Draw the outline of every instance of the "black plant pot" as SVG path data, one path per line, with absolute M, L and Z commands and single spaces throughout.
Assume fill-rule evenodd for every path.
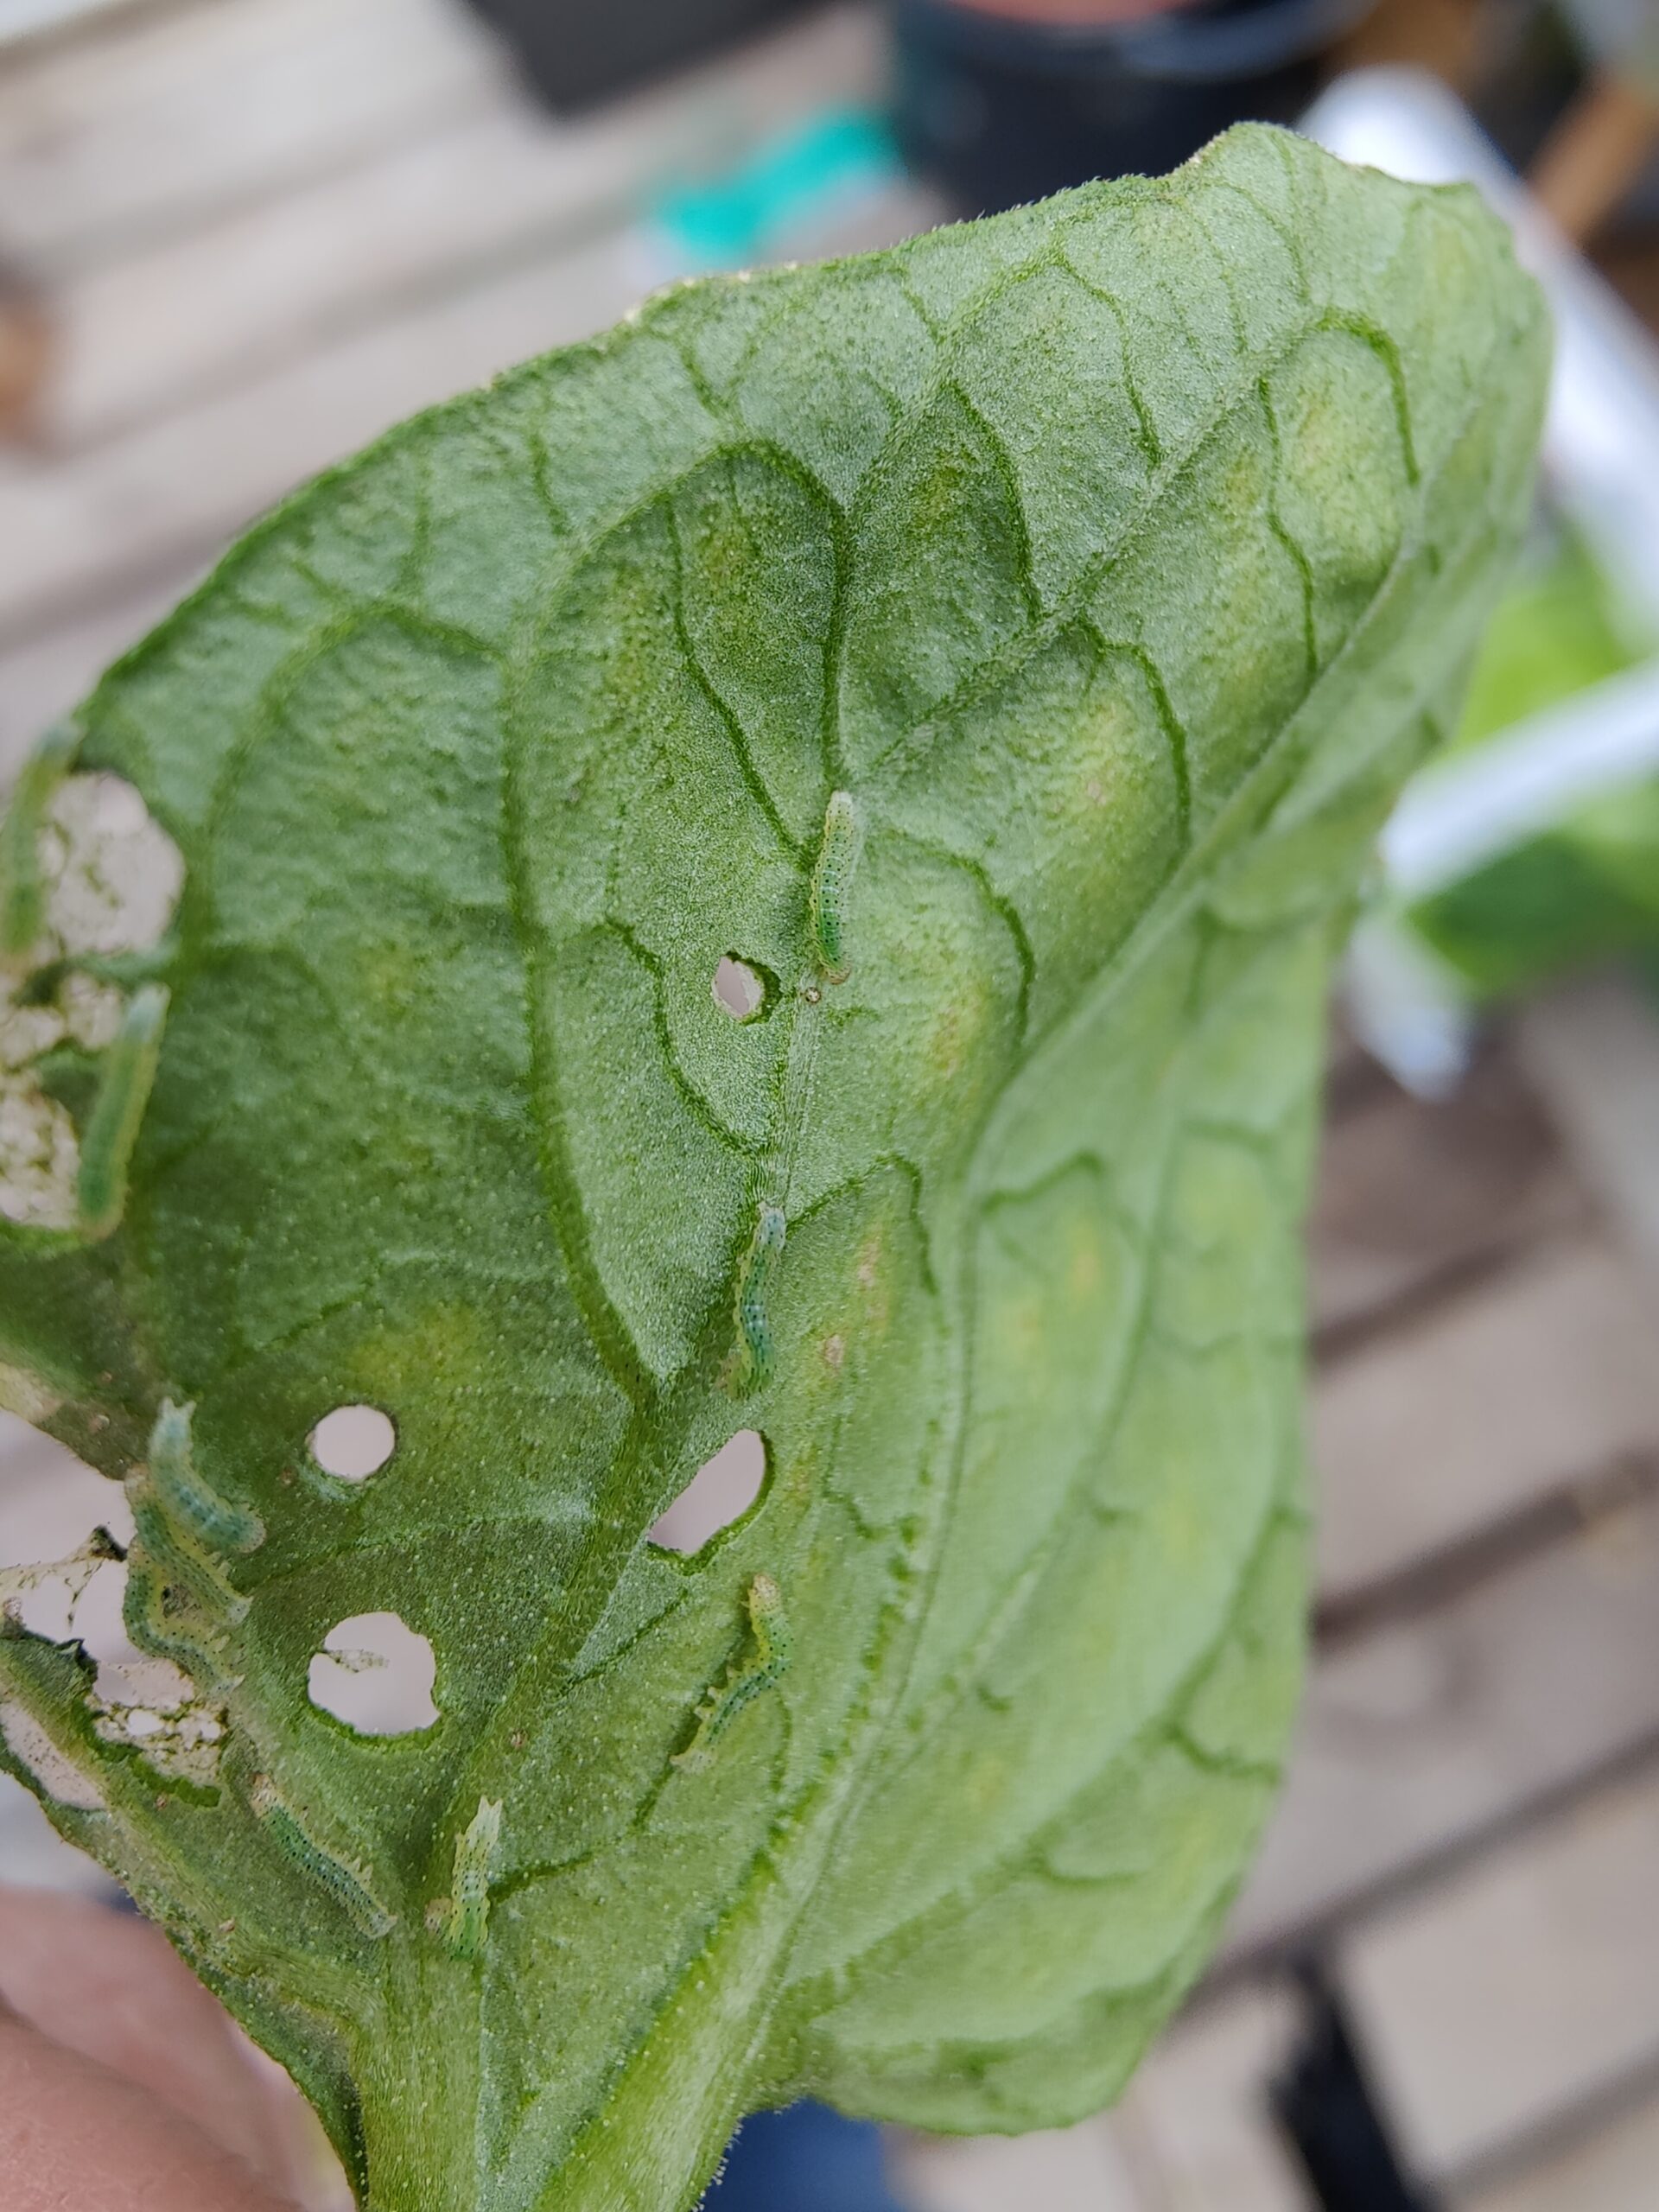
M 1369 12 L 1374 0 L 1209 0 L 1107 23 L 1051 23 L 945 0 L 893 0 L 897 48 L 894 117 L 910 163 L 944 187 L 962 213 L 989 212 L 1028 201 L 1099 175 L 1162 173 L 1188 157 L 1219 130 L 1243 119 L 1293 122 L 1318 88 L 1322 54 L 1335 36 Z
M 808 4 L 808 0 L 606 0 L 602 7 L 589 0 L 471 0 L 476 10 L 497 27 L 518 54 L 530 79 L 552 106 L 567 111 L 582 107 L 720 48 Z

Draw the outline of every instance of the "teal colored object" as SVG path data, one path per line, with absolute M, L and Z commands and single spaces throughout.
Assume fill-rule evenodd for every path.
M 763 256 L 791 229 L 832 213 L 837 202 L 887 186 L 903 173 L 898 149 L 883 119 L 874 111 L 849 107 L 823 111 L 794 130 L 769 140 L 734 171 L 708 184 L 675 188 L 653 210 L 653 221 L 677 258 L 689 271 L 741 267 Z

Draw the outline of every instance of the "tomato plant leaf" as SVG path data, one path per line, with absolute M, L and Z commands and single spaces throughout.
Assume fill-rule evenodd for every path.
M 1354 172 L 1289 136 L 1243 129 L 1166 181 L 1110 183 L 861 259 L 675 289 L 622 325 L 411 422 L 284 505 L 101 683 L 29 785 L 5 839 L 9 948 L 0 1395 L 129 1489 L 130 1634 L 179 1672 L 143 1713 L 80 1650 L 10 1627 L 0 1652 L 7 1757 L 309 2091 L 376 2212 L 690 2206 L 743 2111 L 803 2094 L 935 2128 L 1014 2129 L 1065 2122 L 1109 2101 L 1202 1962 L 1270 1802 L 1299 1680 L 1305 1568 L 1300 1241 L 1329 958 L 1379 822 L 1443 726 L 1528 498 L 1548 354 L 1541 303 L 1476 198 Z M 659 1517 L 736 1434 L 765 1455 L 759 1497 L 695 1549 L 652 1539 Z M 397 1641 L 420 1678 L 412 1716 L 377 1662 Z M 753 986 L 738 1016 L 716 988 L 722 962 Z M 353 1465 L 329 1416 L 369 1425 Z

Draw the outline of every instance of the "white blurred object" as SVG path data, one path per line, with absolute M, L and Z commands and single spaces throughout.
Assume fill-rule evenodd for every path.
M 1659 773 L 1659 659 L 1605 678 L 1571 698 L 1523 719 L 1478 748 L 1432 764 L 1408 788 L 1383 832 L 1380 848 L 1390 892 L 1407 902 L 1431 895 L 1548 828 L 1576 804 L 1632 785 Z
M 1382 67 L 1341 77 L 1308 111 L 1303 130 L 1342 157 L 1420 182 L 1471 181 L 1514 231 L 1518 257 L 1543 285 L 1555 324 L 1556 352 L 1542 449 L 1542 477 L 1552 501 L 1572 519 L 1618 588 L 1649 622 L 1659 622 L 1659 356 L 1646 329 L 1542 213 L 1455 95 L 1427 72 Z M 1382 839 L 1386 899 L 1357 931 L 1344 980 L 1351 1022 L 1363 1042 L 1407 1087 L 1433 1096 L 1452 1089 L 1466 1062 L 1475 1026 L 1458 980 L 1390 910 L 1445 888 L 1587 799 L 1638 783 L 1659 771 L 1659 660 L 1605 680 L 1451 760 L 1431 766 L 1408 789 Z
M 1015 2137 L 964 2139 L 898 2136 L 893 2140 L 887 2161 L 901 2200 L 918 2212 L 1009 2212 L 1013 2207 L 1042 2207 L 1042 2212 L 1153 2212 L 1145 2197 L 1135 2187 L 1103 2120 L 1092 2120 L 1070 2129 Z
M 1416 935 L 1385 912 L 1369 915 L 1357 925 L 1348 946 L 1342 982 L 1348 1027 L 1360 1044 L 1417 1097 L 1443 1099 L 1454 1092 L 1470 1061 L 1476 1035 L 1475 1014 L 1457 979 Z

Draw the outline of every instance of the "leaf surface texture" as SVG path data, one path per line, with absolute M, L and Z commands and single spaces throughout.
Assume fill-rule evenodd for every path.
M 743 2110 L 801 2094 L 935 2128 L 1017 2129 L 1068 2121 L 1109 2100 L 1204 1959 L 1270 1802 L 1299 1680 L 1305 1573 L 1300 1243 L 1330 951 L 1393 793 L 1440 734 L 1527 500 L 1548 350 L 1537 296 L 1476 200 L 1351 172 L 1297 139 L 1245 129 L 1165 181 L 1110 184 L 846 264 L 677 289 L 618 329 L 412 422 L 278 510 L 91 697 L 63 791 L 124 779 L 183 862 L 177 910 L 140 985 L 109 955 L 99 989 L 166 991 L 166 1025 L 112 1236 L 41 1216 L 0 1244 L 0 1376 L 9 1398 L 152 1504 L 127 1573 L 135 1631 L 182 1664 L 212 1733 L 190 1765 L 99 1712 L 77 1651 L 16 1633 L 0 1644 L 10 1756 L 309 2089 L 376 2208 L 689 2206 Z M 389 1612 L 432 1646 L 437 1722 L 397 1736 L 359 1735 L 308 1700 L 308 1667 L 337 1624 Z M 739 1429 L 765 1440 L 760 1500 L 689 1557 L 650 1543 L 656 1519 Z M 57 1040 L 10 1078 L 92 1142 L 102 1047 Z M 397 1448 L 365 1480 L 328 1474 L 307 1440 L 334 1408 L 390 1414 Z M 710 989 L 728 956 L 766 988 L 741 1021 Z M 139 1476 L 165 1402 L 171 1459 Z

